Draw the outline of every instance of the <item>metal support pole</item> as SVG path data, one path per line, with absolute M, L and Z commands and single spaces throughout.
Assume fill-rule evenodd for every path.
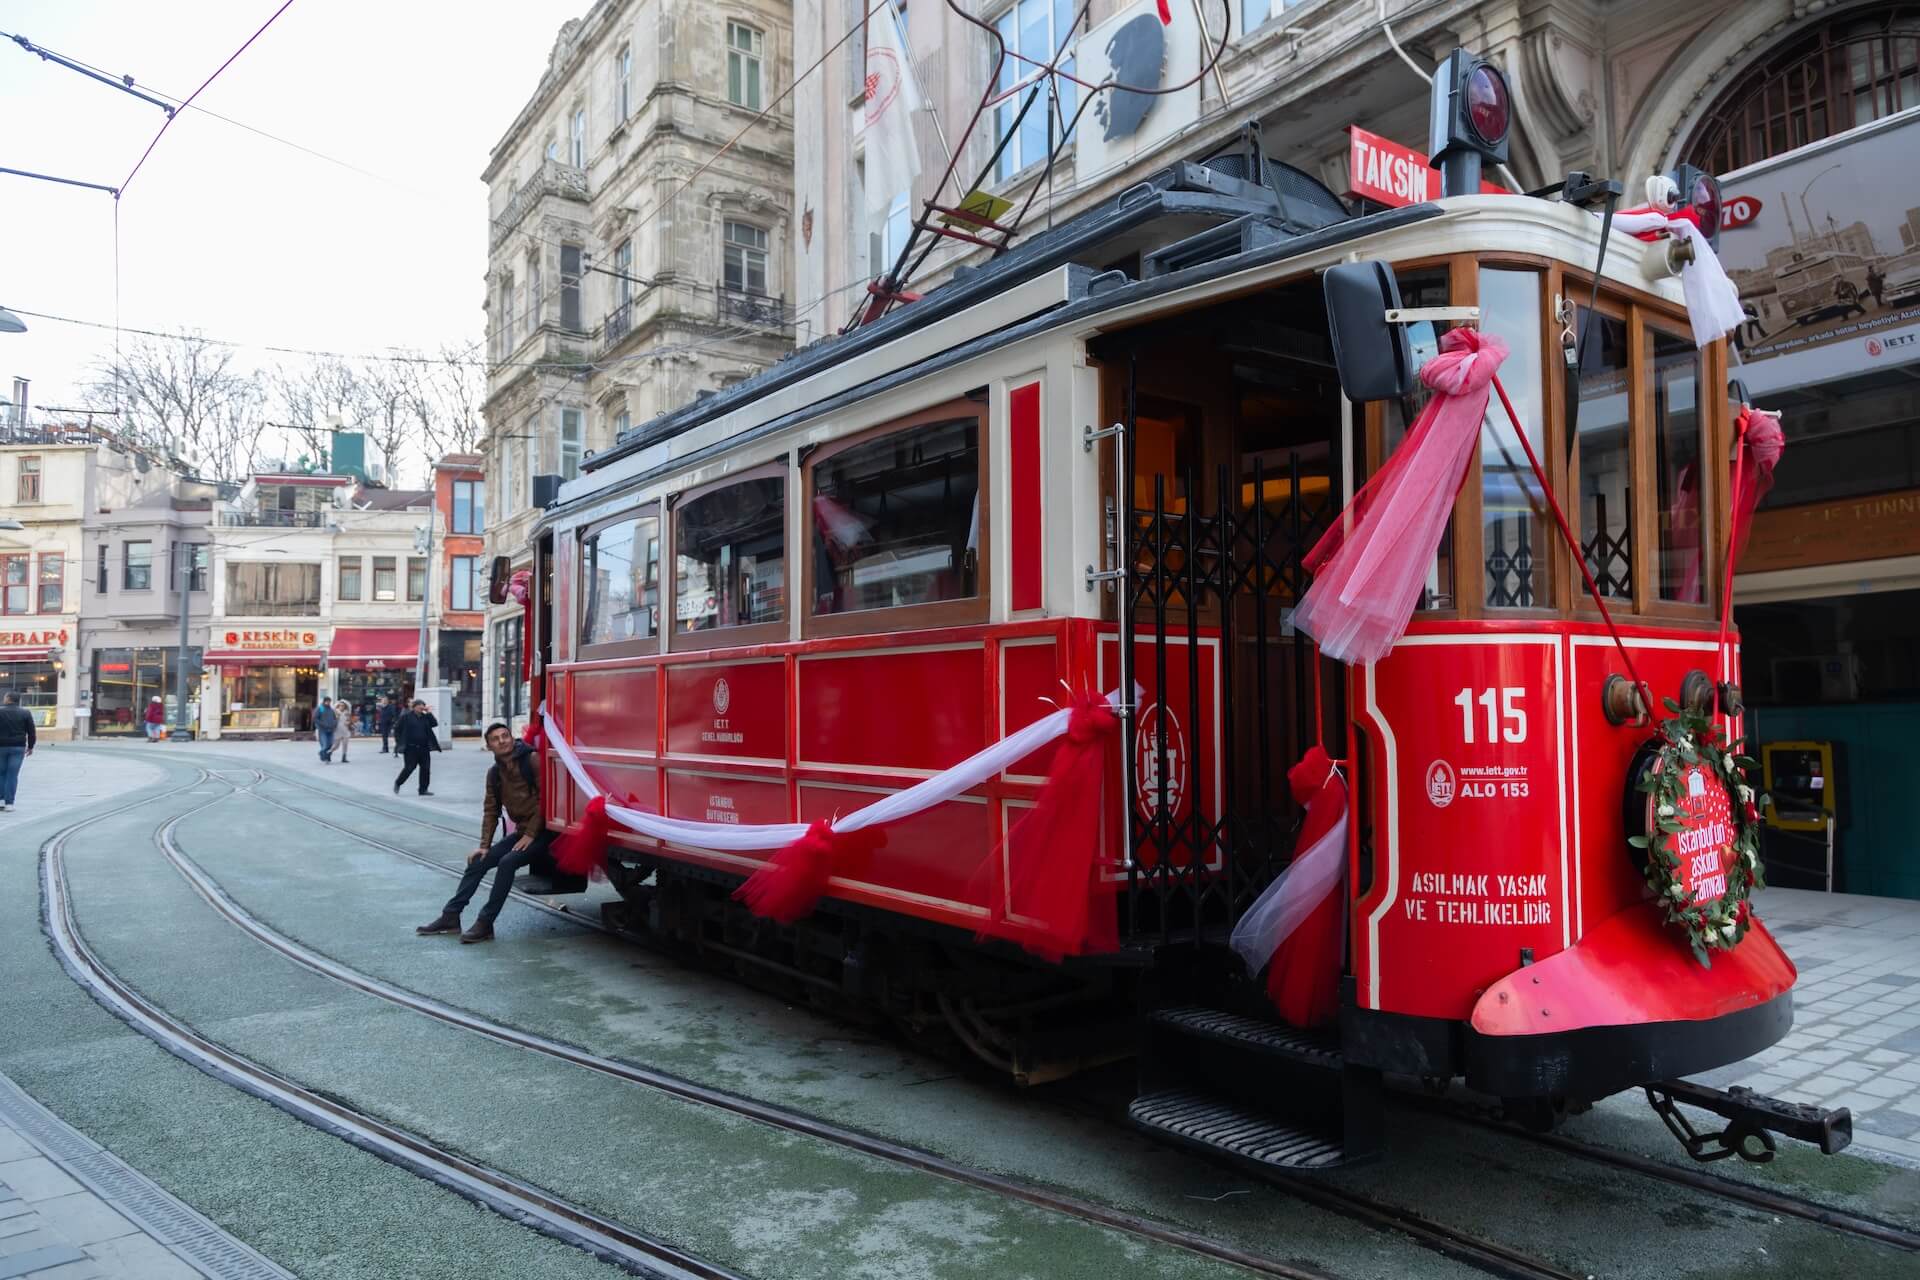
M 193 545 L 175 540 L 176 554 L 181 561 L 179 610 L 180 614 L 179 641 L 176 659 L 176 726 L 171 738 L 177 741 L 189 741 L 192 735 L 187 710 L 187 655 L 189 636 Z
M 415 698 L 427 684 L 429 649 L 428 627 L 429 611 L 432 595 L 433 537 L 437 499 L 429 504 L 427 525 L 420 531 L 424 545 L 419 546 L 425 560 L 423 592 L 419 633 L 415 688 Z

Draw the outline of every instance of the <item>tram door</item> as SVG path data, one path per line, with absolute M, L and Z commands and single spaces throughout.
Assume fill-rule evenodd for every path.
M 1121 437 L 1125 482 L 1107 489 L 1126 496 L 1124 575 L 1111 606 L 1144 696 L 1126 724 L 1129 854 L 1126 926 L 1132 937 L 1165 941 L 1219 937 L 1290 859 L 1298 816 L 1285 773 L 1315 739 L 1315 649 L 1292 625 L 1292 613 L 1309 580 L 1301 562 L 1338 509 L 1340 397 L 1317 288 L 1309 284 L 1123 335 L 1128 341 L 1100 354 Z M 1336 663 L 1322 666 L 1320 702 L 1338 723 L 1344 688 Z

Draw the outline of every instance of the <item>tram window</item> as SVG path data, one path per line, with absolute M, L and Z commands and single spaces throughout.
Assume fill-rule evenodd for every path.
M 1580 373 L 1580 411 L 1578 421 L 1578 479 L 1580 539 L 1587 565 L 1603 595 L 1629 601 L 1633 598 L 1630 425 L 1629 347 L 1626 321 L 1603 313 L 1594 315 Z M 1585 308 L 1575 308 L 1574 327 L 1577 334 L 1588 324 Z
M 1419 610 L 1450 610 L 1456 608 L 1453 521 L 1450 516 L 1417 604 Z M 1409 271 L 1398 278 L 1403 307 L 1413 308 L 1450 306 L 1451 288 L 1447 269 Z M 1431 397 L 1431 392 L 1419 382 L 1406 403 L 1383 403 L 1383 462 L 1399 447 L 1411 425 Z M 1438 334 L 1452 325 L 1443 322 L 1440 326 L 1426 325 L 1412 327 L 1410 337 L 1416 368 L 1437 353 Z
M 676 565 L 674 610 L 676 635 L 783 621 L 786 587 L 784 500 L 786 487 L 784 474 L 745 479 L 683 502 L 674 517 Z
M 811 472 L 812 613 L 816 616 L 970 599 L 979 596 L 980 509 L 980 423 L 977 415 L 920 424 L 848 446 L 815 463 Z
M 1654 330 L 1649 333 L 1652 350 L 1655 468 L 1658 507 L 1659 593 L 1662 600 L 1696 604 L 1704 602 L 1703 541 L 1701 534 L 1702 490 L 1702 420 L 1699 401 L 1700 355 L 1691 339 Z
M 652 638 L 658 634 L 660 595 L 660 534 L 657 514 L 626 518 L 595 530 L 582 543 L 580 597 L 582 604 L 579 644 L 584 647 Z
M 1550 546 L 1545 533 L 1545 503 L 1526 457 L 1503 411 L 1495 404 L 1483 424 L 1481 437 L 1483 549 L 1486 605 L 1490 608 L 1550 607 L 1547 574 Z M 1544 395 L 1541 358 L 1542 280 L 1537 272 L 1483 268 L 1478 278 L 1483 330 L 1504 339 L 1511 351 L 1499 374 L 1537 456 L 1546 457 Z

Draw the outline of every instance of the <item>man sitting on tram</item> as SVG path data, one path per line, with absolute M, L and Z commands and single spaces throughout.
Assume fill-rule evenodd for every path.
M 459 932 L 462 912 L 488 871 L 496 869 L 492 890 L 473 926 L 460 935 L 463 944 L 493 941 L 493 922 L 509 897 L 515 875 L 522 866 L 544 859 L 557 834 L 545 828 L 539 789 L 538 762 L 531 747 L 515 739 L 507 725 L 496 721 L 486 730 L 485 743 L 496 759 L 486 777 L 482 832 L 479 845 L 468 857 L 468 866 L 457 889 L 436 919 L 415 929 L 420 935 Z M 503 809 L 516 830 L 494 841 L 493 837 Z

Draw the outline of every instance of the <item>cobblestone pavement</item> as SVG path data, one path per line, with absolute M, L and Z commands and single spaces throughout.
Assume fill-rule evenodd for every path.
M 1798 968 L 1794 1030 L 1777 1044 L 1744 1061 L 1695 1078 L 1723 1088 L 1737 1083 L 1791 1101 L 1852 1109 L 1855 1151 L 1920 1167 L 1920 902 L 1790 889 L 1766 889 L 1757 898 L 1757 908 Z

